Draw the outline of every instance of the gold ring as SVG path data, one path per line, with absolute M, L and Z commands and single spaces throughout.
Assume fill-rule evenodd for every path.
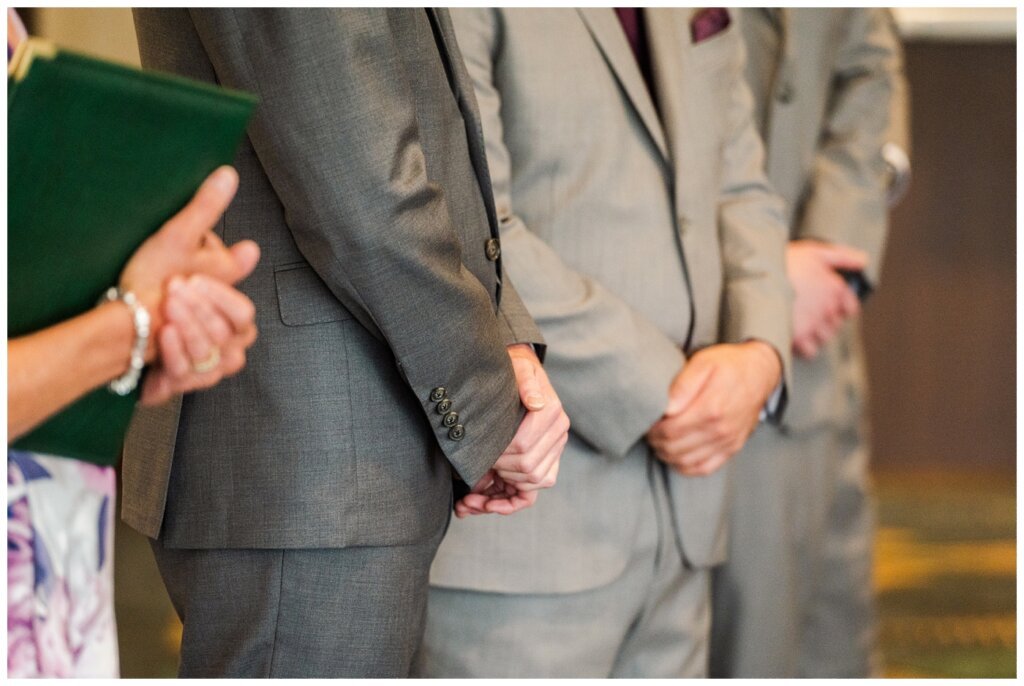
M 213 346 L 207 358 L 198 362 L 193 362 L 192 368 L 195 373 L 202 374 L 212 371 L 217 368 L 220 362 L 220 352 L 218 346 Z

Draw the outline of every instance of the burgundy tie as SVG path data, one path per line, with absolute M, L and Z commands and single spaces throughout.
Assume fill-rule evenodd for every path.
M 643 8 L 614 8 L 635 56 L 646 84 L 653 98 L 654 93 L 649 52 L 647 44 L 646 32 L 643 20 Z

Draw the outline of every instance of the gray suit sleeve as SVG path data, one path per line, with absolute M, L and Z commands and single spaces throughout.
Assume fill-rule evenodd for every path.
M 570 268 L 546 242 L 530 231 L 511 205 L 509 152 L 503 140 L 500 93 L 493 80 L 493 53 L 499 41 L 497 12 L 484 9 L 452 9 L 452 15 L 463 56 L 474 83 L 487 144 L 487 155 L 502 233 L 503 257 L 506 270 L 514 275 L 519 292 L 543 332 L 548 345 L 545 367 L 572 421 L 574 432 L 606 455 L 623 456 L 662 415 L 667 405 L 669 386 L 685 361 L 681 350 L 652 323 L 595 280 Z
M 791 389 L 791 292 L 785 269 L 785 252 L 788 236 L 781 199 L 773 191 L 764 172 L 764 148 L 753 121 L 753 97 L 743 76 L 745 49 L 742 45 L 744 60 L 737 60 L 731 73 L 730 98 L 724 113 L 726 131 L 722 151 L 722 178 L 719 200 L 719 224 L 721 237 L 724 280 L 722 341 L 733 343 L 756 339 L 769 343 L 781 357 L 785 386 Z
M 882 153 L 884 145 L 895 135 L 894 143 L 906 145 L 905 124 L 893 125 L 893 106 L 897 97 L 905 97 L 901 47 L 889 10 L 878 8 L 850 9 L 846 32 L 833 69 L 833 89 L 812 171 L 810 191 L 797 232 L 800 238 L 812 238 L 849 245 L 866 251 L 870 257 L 866 275 L 871 284 L 878 282 L 887 228 L 887 192 L 891 174 Z M 906 116 L 905 106 L 896 116 Z
M 507 345 L 519 343 L 527 343 L 532 345 L 541 362 L 546 360 L 547 345 L 539 327 L 514 287 L 507 272 L 503 274 L 502 295 L 498 313 L 499 319 L 499 331 L 503 341 Z
M 288 225 L 301 252 L 332 292 L 362 324 L 385 340 L 425 412 L 434 419 L 431 389 L 445 387 L 459 408 L 467 430 L 464 441 L 452 441 L 437 421 L 430 422 L 446 455 L 466 482 L 475 483 L 509 444 L 522 414 L 514 377 L 488 290 L 463 265 L 459 238 L 448 211 L 444 190 L 428 180 L 413 97 L 385 10 L 286 9 L 282 10 L 195 9 L 189 11 L 219 80 L 225 85 L 255 92 L 261 101 L 247 134 L 285 210 Z

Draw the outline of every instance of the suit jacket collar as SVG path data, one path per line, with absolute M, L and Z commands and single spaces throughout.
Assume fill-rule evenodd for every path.
M 768 24 L 774 31 L 775 43 L 762 45 L 758 53 L 760 59 L 773 59 L 771 76 L 767 88 L 767 93 L 757 94 L 761 97 L 768 95 L 767 103 L 764 108 L 760 130 L 761 135 L 766 140 L 766 145 L 770 145 L 775 101 L 771 95 L 781 83 L 791 82 L 794 76 L 793 72 L 797 51 L 793 31 L 794 15 L 792 10 L 787 8 L 761 9 L 765 14 Z M 767 163 L 770 170 L 775 157 L 771 156 Z
M 792 61 L 794 57 L 794 46 L 791 37 L 793 17 L 792 10 L 787 8 L 765 8 L 761 10 L 768 15 L 770 26 L 774 29 L 777 34 L 781 49 L 775 52 L 779 57 L 780 62 L 788 61 Z
M 680 50 L 687 47 L 678 45 L 679 30 L 677 23 L 680 17 L 678 10 L 651 8 L 647 8 L 644 14 L 650 52 L 653 83 L 658 96 L 661 117 L 659 121 L 666 135 L 668 159 L 678 163 L 679 159 L 679 147 L 684 136 L 681 126 L 690 119 L 682 111 L 685 105 L 684 95 L 685 81 L 683 74 L 683 66 L 680 60 Z
M 663 157 L 668 161 L 669 155 L 664 131 L 653 100 L 625 34 L 612 9 L 608 8 L 582 8 L 577 10 L 609 66 Z
M 653 78 L 659 97 L 659 102 L 667 140 L 673 194 L 678 215 L 687 219 L 697 200 L 693 195 L 695 187 L 689 180 L 701 175 L 701 170 L 692 170 L 690 165 L 701 164 L 687 147 L 699 131 L 694 130 L 694 108 L 699 106 L 691 99 L 703 97 L 700 93 L 692 93 L 693 76 L 689 53 L 692 47 L 688 39 L 679 38 L 689 36 L 689 26 L 692 13 L 669 8 L 649 8 L 644 11 L 650 48 Z

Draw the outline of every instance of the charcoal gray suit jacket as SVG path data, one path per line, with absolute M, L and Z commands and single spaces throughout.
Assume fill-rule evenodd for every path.
M 476 101 L 445 10 L 401 9 L 136 9 L 135 20 L 144 66 L 256 93 L 261 99 L 235 163 L 241 178 L 239 193 L 217 229 L 226 242 L 255 238 L 264 252 L 258 268 L 240 287 L 256 304 L 260 334 L 243 372 L 212 389 L 186 396 L 182 402 L 139 413 L 128 437 L 124 462 L 123 517 L 131 526 L 171 547 L 324 547 L 403 544 L 426 540 L 444 526 L 451 503 L 452 468 L 469 484 L 479 479 L 507 446 L 523 414 L 505 345 L 515 342 L 542 343 L 539 332 L 503 275 L 496 242 L 498 230 Z M 458 414 L 447 423 L 440 409 Z

